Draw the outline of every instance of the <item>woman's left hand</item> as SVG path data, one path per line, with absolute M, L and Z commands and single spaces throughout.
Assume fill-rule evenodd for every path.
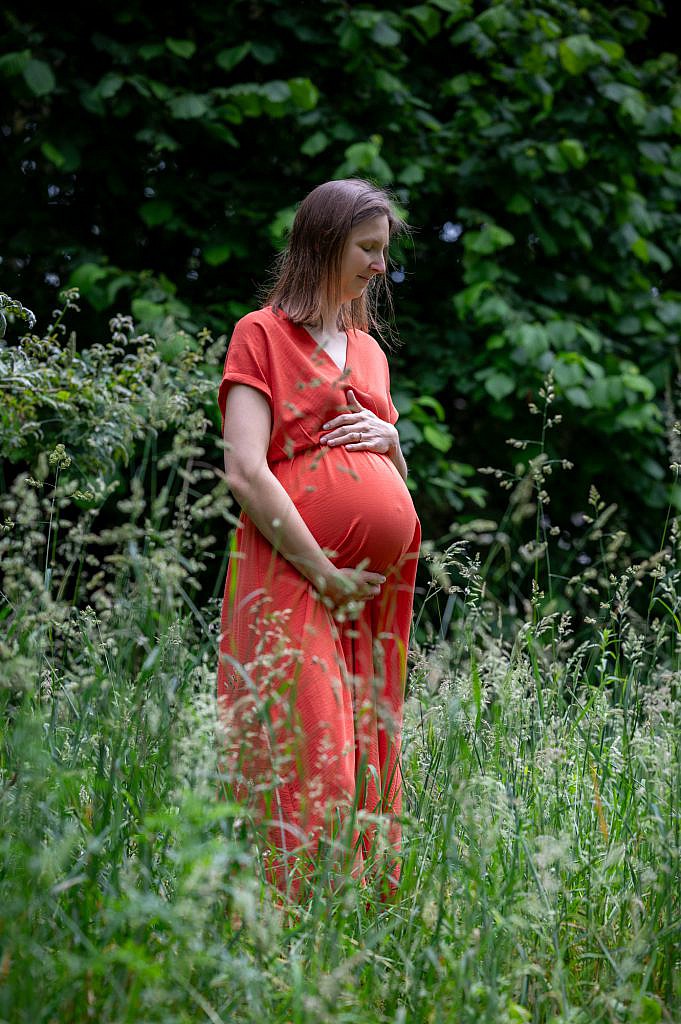
M 323 425 L 322 430 L 331 431 L 320 438 L 320 443 L 331 447 L 343 445 L 349 450 L 361 450 L 379 453 L 389 453 L 399 445 L 399 439 L 396 427 L 378 417 L 370 410 L 361 406 L 350 388 L 347 393 L 349 412 L 342 414 Z

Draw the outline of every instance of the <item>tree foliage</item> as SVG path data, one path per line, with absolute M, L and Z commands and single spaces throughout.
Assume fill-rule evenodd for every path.
M 405 345 L 392 357 L 403 441 L 430 532 L 444 532 L 453 518 L 498 503 L 473 468 L 491 462 L 510 463 L 504 440 L 528 429 L 528 407 L 550 370 L 564 423 L 554 443 L 577 466 L 562 492 L 561 515 L 585 503 L 591 481 L 625 509 L 634 528 L 645 534 L 646 508 L 661 508 L 668 500 L 666 436 L 674 414 L 681 304 L 680 280 L 681 90 L 677 56 L 666 51 L 663 9 L 655 0 L 580 5 L 573 1 L 433 0 L 408 7 L 327 2 L 291 6 L 276 0 L 153 12 L 133 2 L 92 11 L 86 32 L 74 20 L 8 5 L 0 61 L 3 95 L 0 120 L 7 154 L 3 176 L 4 288 L 46 317 L 58 285 L 77 285 L 92 309 L 91 333 L 116 310 L 130 309 L 136 321 L 173 345 L 201 324 L 228 333 L 234 320 L 252 307 L 302 194 L 331 176 L 362 175 L 391 187 L 415 228 L 413 246 L 395 251 L 393 272 L 398 328 Z

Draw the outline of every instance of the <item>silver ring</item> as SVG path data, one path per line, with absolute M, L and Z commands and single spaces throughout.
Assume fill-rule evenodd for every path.
M 358 432 L 358 442 L 361 442 L 362 436 L 362 431 Z

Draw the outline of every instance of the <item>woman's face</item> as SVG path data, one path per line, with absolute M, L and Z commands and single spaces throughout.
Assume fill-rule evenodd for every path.
M 340 290 L 341 302 L 346 303 L 361 296 L 371 279 L 377 274 L 384 274 L 386 270 L 386 262 L 389 239 L 389 223 L 386 215 L 380 215 L 361 222 L 352 229 L 347 239 L 341 263 L 340 278 Z

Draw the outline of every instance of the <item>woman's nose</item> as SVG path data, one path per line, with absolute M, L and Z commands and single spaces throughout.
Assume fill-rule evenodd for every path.
M 382 255 L 373 259 L 371 265 L 371 269 L 378 273 L 385 273 L 386 269 L 385 259 Z

